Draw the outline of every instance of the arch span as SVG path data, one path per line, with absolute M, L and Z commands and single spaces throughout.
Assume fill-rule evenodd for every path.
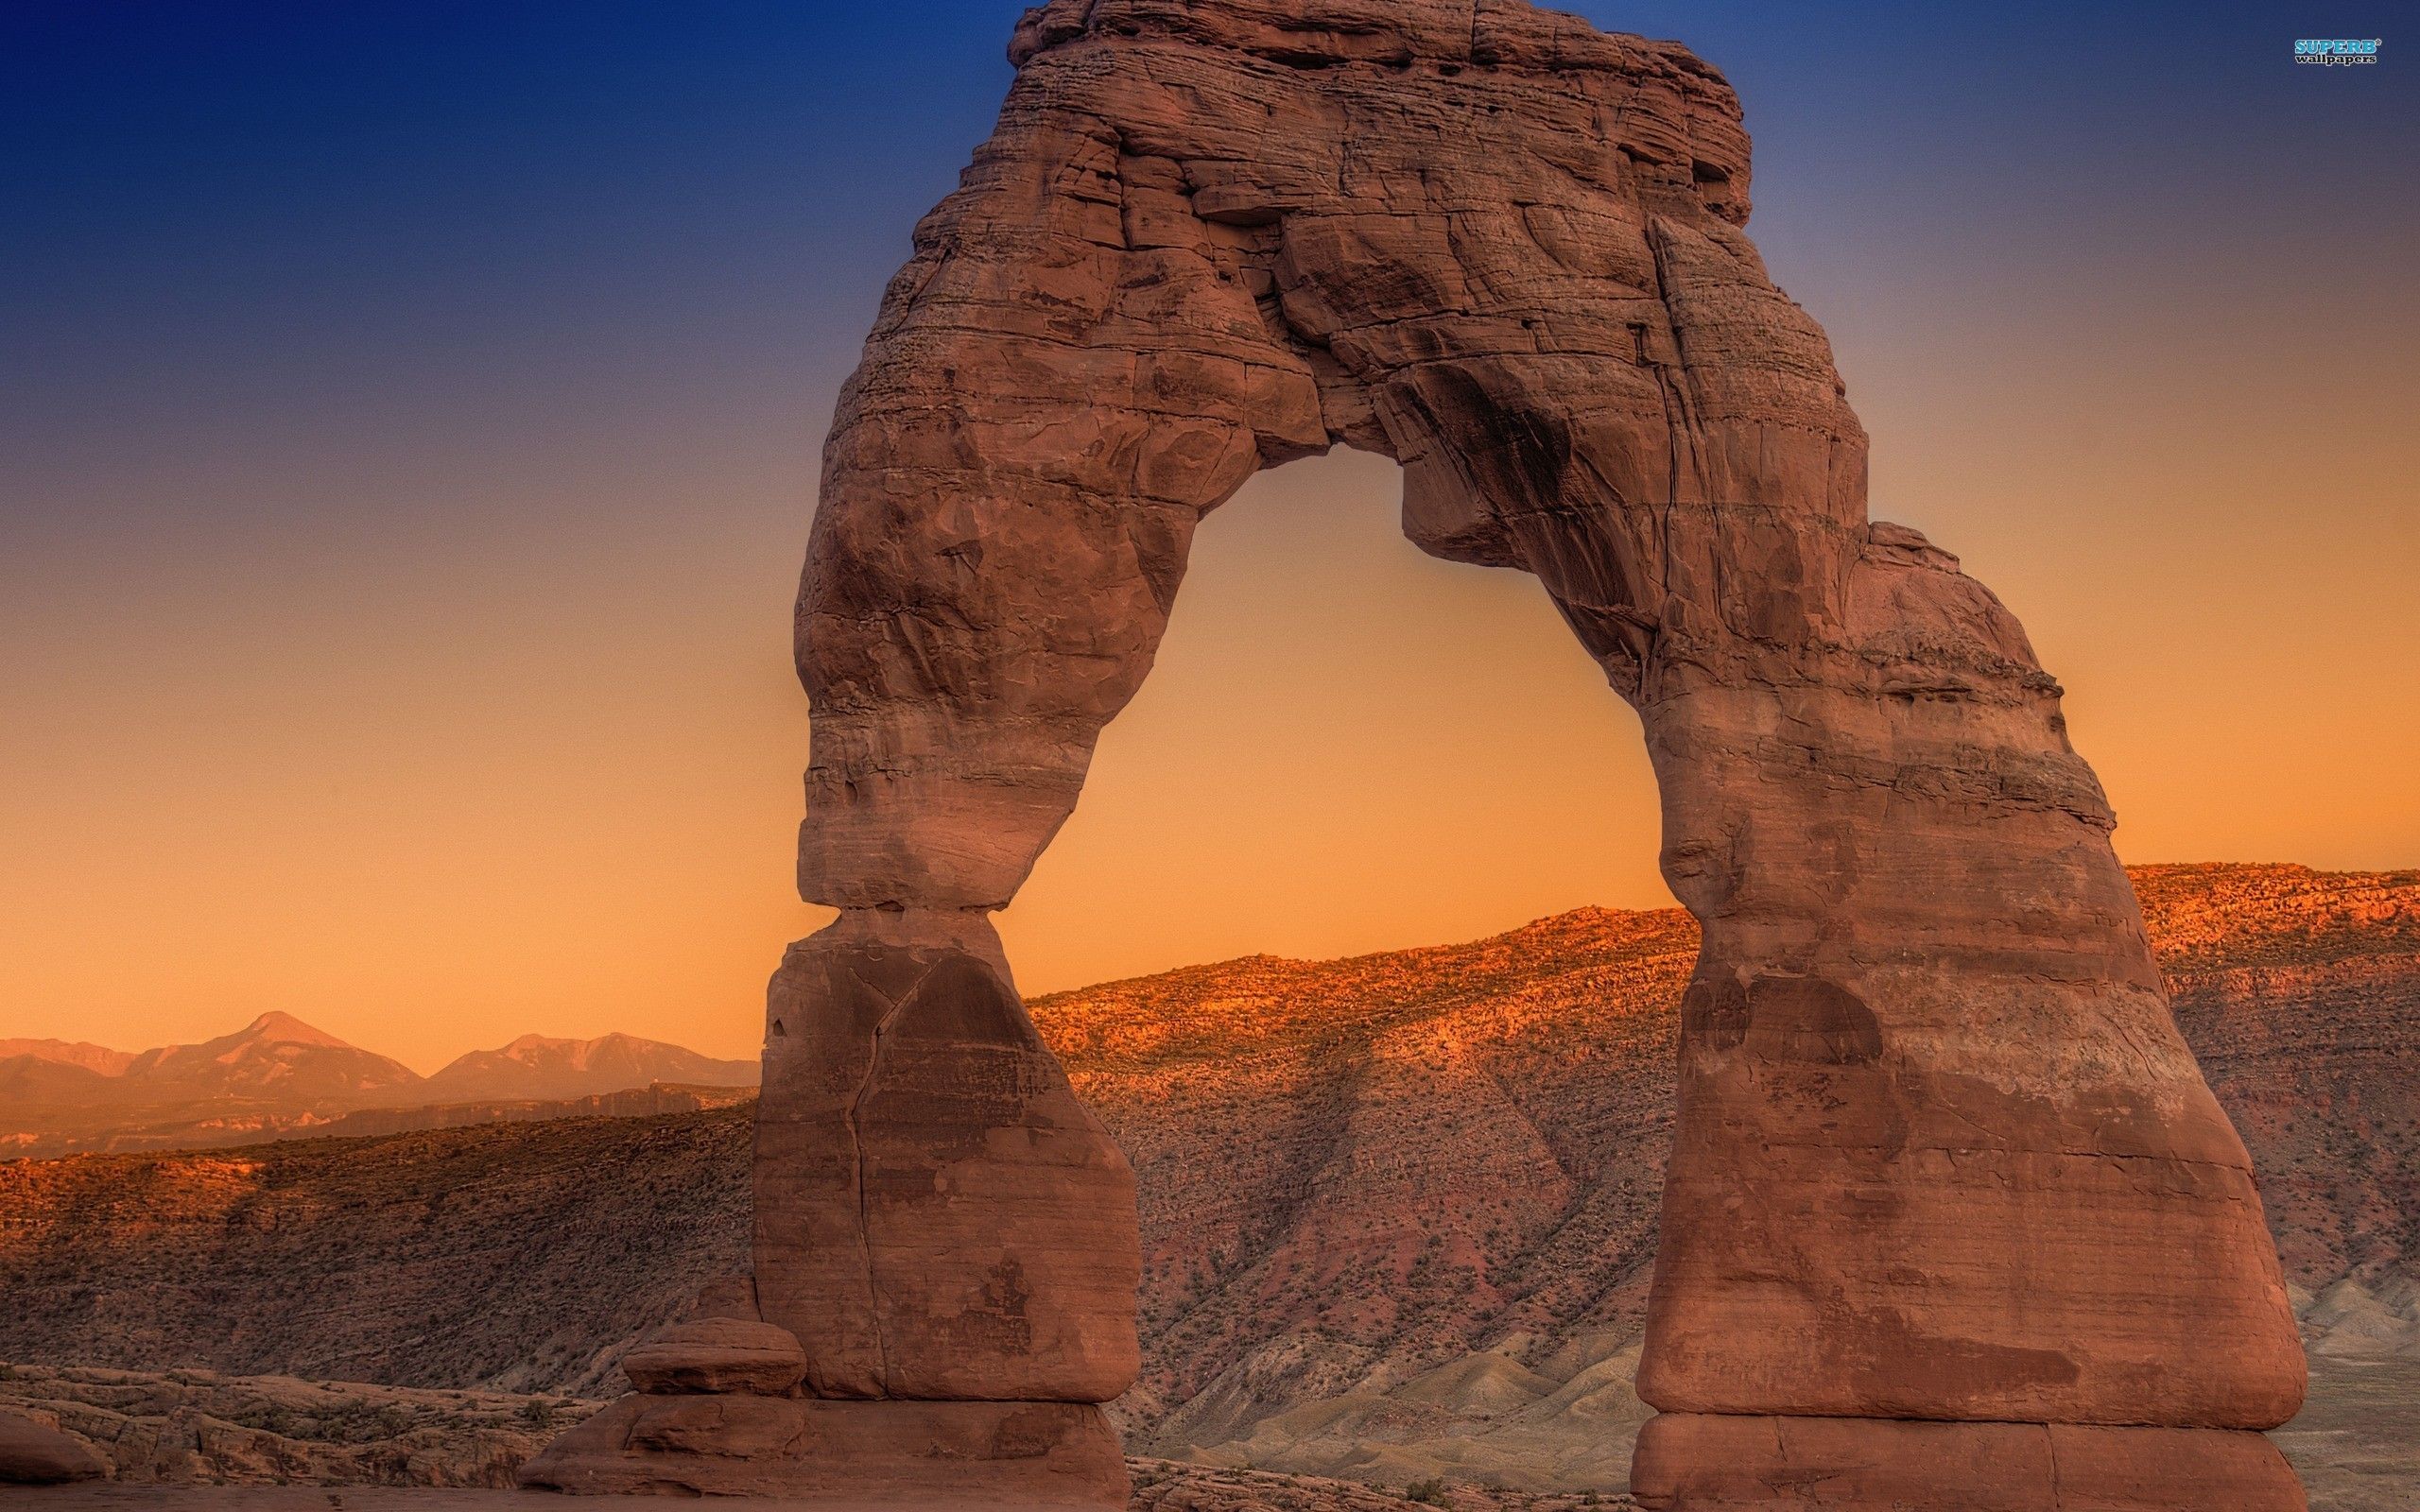
M 799 605 L 798 664 L 815 711 L 799 881 L 841 919 L 790 952 L 773 984 L 756 1160 L 755 1311 L 803 1342 L 810 1396 L 930 1422 L 937 1403 L 1041 1414 L 966 1463 L 997 1500 L 1042 1462 L 1114 1503 L 1093 1416 L 1134 1373 L 1132 1177 L 1028 1025 L 990 925 L 1075 804 L 1096 737 L 1148 674 L 1198 521 L 1260 467 L 1346 442 L 1402 463 L 1406 533 L 1436 555 L 1531 572 L 1644 725 L 1663 799 L 1663 871 L 1705 935 L 1684 1015 L 1681 1106 L 1639 1390 L 1661 1413 L 1641 1440 L 1634 1484 L 1648 1506 L 2048 1506 L 2088 1486 L 2140 1507 L 2298 1506 L 2291 1475 L 2258 1435 L 2300 1400 L 2300 1349 L 2244 1152 L 2173 1028 L 2099 790 L 2016 619 L 1917 532 L 1866 519 L 1865 444 L 1819 326 L 1772 284 L 1748 237 L 1750 151 L 1732 90 L 1680 45 L 1609 35 L 1514 0 L 1051 0 L 1016 30 L 1017 78 L 994 135 L 917 234 L 838 407 Z

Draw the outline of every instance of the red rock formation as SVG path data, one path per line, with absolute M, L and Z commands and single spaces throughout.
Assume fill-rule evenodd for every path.
M 755 1282 L 764 1317 L 793 1331 L 805 1347 L 811 1388 L 822 1397 L 1105 1402 L 1132 1382 L 1140 1355 L 1131 1320 L 1140 1267 L 1132 1171 L 1099 1124 L 1080 1104 L 1023 1009 L 988 921 L 978 913 L 947 916 L 863 911 L 792 948 L 773 984 L 766 1082 L 757 1119 Z
M 279 1506 L 345 1504 L 345 1497 L 303 1493 L 303 1486 L 511 1487 L 518 1467 L 559 1422 L 585 1418 L 600 1404 L 577 1399 L 516 1396 L 459 1390 L 431 1391 L 270 1376 L 226 1376 L 191 1368 L 164 1373 L 17 1366 L 0 1375 L 0 1439 L 26 1418 L 56 1427 L 94 1476 L 105 1475 L 121 1488 L 104 1505 L 183 1508 L 197 1501 L 157 1487 L 198 1485 L 294 1487 L 276 1502 Z M 459 1505 L 441 1498 L 429 1507 Z
M 2086 1442 L 2137 1507 L 2290 1507 L 2299 1496 L 2255 1430 L 2289 1417 L 2303 1388 L 2293 1325 L 2243 1150 L 2178 1037 L 2109 833 L 2114 819 L 2015 619 L 1918 533 L 1865 518 L 1865 443 L 1818 326 L 1772 284 L 1747 238 L 1749 148 L 1732 91 L 1693 55 L 1507 0 L 1052 0 L 1019 25 L 1011 96 L 959 188 L 922 224 L 836 417 L 800 604 L 799 663 L 816 715 L 800 881 L 843 919 L 794 950 L 774 982 L 756 1160 L 756 1266 L 763 1317 L 800 1337 L 819 1398 L 782 1425 L 846 1415 L 873 1447 L 944 1417 L 1045 1411 L 1070 1424 L 1132 1379 L 1132 1177 L 1032 1033 L 982 915 L 1008 902 L 1075 801 L 1096 737 L 1149 672 L 1197 521 L 1260 468 L 1343 442 L 1402 462 L 1406 533 L 1437 556 L 1533 572 L 1643 723 L 1664 797 L 1666 877 L 1705 932 L 1684 1012 L 1680 1108 L 1639 1391 L 1667 1416 L 1642 1439 L 1636 1480 L 1670 1508 L 1786 1503 L 1778 1487 L 1892 1456 L 1895 1480 L 1844 1481 L 1831 1505 L 2006 1506 L 2039 1501 L 2040 1457 L 2001 1443 Z M 617 1408 L 625 1451 L 750 1457 L 707 1430 L 739 1397 Z M 976 1454 L 955 1495 L 993 1501 L 1013 1477 Z M 782 1452 L 803 1489 L 832 1484 L 830 1464 L 794 1448 Z M 770 1452 L 764 1424 L 730 1433 Z
M 2196 1429 L 2100 1427 L 2053 1422 L 1971 1422 L 1667 1414 L 1651 1420 L 1642 1435 L 1632 1494 L 1647 1512 L 1894 1512 L 1910 1508 L 1954 1508 L 1961 1512 L 2158 1512 L 2178 1507 L 2302 1506 L 2304 1499 L 2291 1469 L 2260 1435 Z
M 1062 1512 L 1098 1505 L 1121 1509 L 1128 1479 L 1118 1440 L 1096 1406 L 1064 1402 L 891 1400 L 879 1401 L 764 1397 L 755 1394 L 626 1396 L 556 1441 L 522 1470 L 525 1485 L 576 1493 L 777 1498 L 780 1507 L 835 1502 L 855 1512 L 878 1506 L 934 1512 L 977 1506 L 1009 1512 Z M 1103 1502 L 1104 1488 L 1115 1486 L 1117 1500 Z
M 807 1361 L 798 1339 L 787 1332 L 751 1317 L 707 1316 L 667 1326 L 632 1348 L 624 1357 L 621 1368 L 640 1392 L 663 1394 L 740 1394 L 789 1396 L 806 1376 Z
M 0 1411 L 0 1484 L 48 1486 L 100 1478 L 108 1473 L 108 1466 L 79 1440 L 51 1425 L 13 1412 Z

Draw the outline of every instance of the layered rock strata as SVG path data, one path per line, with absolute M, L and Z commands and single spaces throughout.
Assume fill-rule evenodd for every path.
M 102 1478 L 108 1473 L 108 1466 L 79 1440 L 52 1425 L 14 1412 L 0 1411 L 0 1485 L 48 1486 Z
M 511 1487 L 519 1466 L 563 1422 L 587 1417 L 598 1404 L 579 1399 L 307 1381 L 286 1376 L 240 1376 L 182 1368 L 163 1373 L 10 1364 L 0 1367 L 0 1441 L 8 1438 L 12 1421 L 55 1429 L 80 1478 L 109 1478 L 121 1487 L 112 1504 L 184 1507 L 188 1499 L 167 1492 L 146 1494 L 124 1487 L 201 1485 L 293 1487 L 320 1486 Z M 0 1448 L 0 1485 L 12 1479 L 8 1452 Z M 302 1496 L 300 1501 L 328 1505 L 343 1499 Z
M 1076 800 L 1097 736 L 1147 675 L 1199 520 L 1260 468 L 1346 443 L 1401 462 L 1407 535 L 1438 557 L 1531 572 L 1643 723 L 1664 798 L 1664 873 L 1705 932 L 1683 1016 L 1681 1101 L 1639 1391 L 1665 1415 L 1640 1440 L 1636 1483 L 1657 1506 L 2043 1506 L 2044 1468 L 2072 1443 L 2140 1508 L 2295 1506 L 2293 1480 L 2251 1431 L 2284 1420 L 2303 1390 L 2295 1332 L 2244 1152 L 2177 1036 L 2110 833 L 2114 819 L 2014 617 L 1920 534 L 1865 517 L 1865 444 L 1819 326 L 1772 285 L 1748 238 L 1749 151 L 1733 92 L 1693 55 L 1508 0 L 1053 0 L 1019 24 L 1010 100 L 957 191 L 922 223 L 836 416 L 798 611 L 799 668 L 815 708 L 800 885 L 841 919 L 791 951 L 773 985 L 755 1166 L 758 1314 L 802 1342 L 807 1397 L 618 1407 L 659 1451 L 779 1457 L 811 1491 L 825 1455 L 885 1454 L 946 1418 L 952 1494 L 980 1502 L 1014 1476 L 959 1419 L 1087 1421 L 1132 1379 L 1135 1240 L 1129 1172 L 1033 1034 L 984 916 L 1008 902 Z
M 519 1469 L 523 1486 L 576 1494 L 754 1498 L 861 1508 L 937 1509 L 978 1505 L 1009 1512 L 1061 1512 L 1123 1505 L 1129 1484 L 1121 1444 L 1099 1406 L 1091 1402 L 908 1398 L 856 1399 L 831 1392 L 797 1335 L 758 1316 L 763 1305 L 752 1279 L 710 1283 L 689 1319 L 662 1327 L 625 1354 L 622 1366 L 633 1390 L 553 1441 Z

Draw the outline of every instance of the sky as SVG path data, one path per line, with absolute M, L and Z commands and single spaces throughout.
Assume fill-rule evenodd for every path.
M 521 1034 L 642 1033 L 721 1055 L 752 1055 L 780 944 L 821 924 L 790 882 L 808 721 L 788 664 L 788 613 L 831 407 L 916 216 L 949 189 L 1005 92 L 1015 0 L 286 3 L 13 0 L 0 30 L 0 1032 L 138 1047 L 210 1037 L 275 1008 L 423 1068 Z M 1874 446 L 1873 514 L 1922 527 L 2011 603 L 2066 687 L 2072 734 L 2114 796 L 2126 860 L 2275 860 L 2377 869 L 2420 863 L 2420 56 L 2382 5 L 1701 4 L 1578 4 L 1599 26 L 1684 40 L 1732 77 L 1756 144 L 1754 235 L 1777 282 L 1824 323 Z M 1475 936 L 1581 904 L 1661 906 L 1654 799 L 1635 725 L 1527 578 L 1428 560 L 1399 538 L 1392 464 L 1342 453 L 1265 473 L 1206 523 L 1156 672 L 1102 741 L 1083 802 L 1000 926 L 1028 993 L 1253 952 L 1313 957 Z M 2385 36 L 2374 68 L 2295 67 L 2295 37 Z

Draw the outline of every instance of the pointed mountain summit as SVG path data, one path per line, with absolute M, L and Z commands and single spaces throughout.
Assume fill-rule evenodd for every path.
M 354 1048 L 345 1041 L 282 1011 L 272 1010 L 260 1015 L 242 1030 L 227 1039 L 248 1040 L 267 1043 L 296 1044 L 330 1048 L 350 1049 Z
M 286 1013 L 274 1011 L 260 1015 L 239 1031 L 197 1044 L 161 1047 L 137 1056 L 122 1075 L 130 1092 L 139 1087 L 164 1096 L 268 1098 L 284 1103 L 344 1104 L 387 1099 L 407 1091 L 415 1096 L 424 1078 L 398 1061 L 354 1046 Z
M 616 1033 L 591 1040 L 556 1039 L 533 1034 L 523 1036 L 497 1049 L 466 1054 L 436 1073 L 425 1084 L 432 1102 L 573 1098 L 642 1087 L 657 1082 L 730 1087 L 754 1086 L 759 1074 L 758 1061 L 712 1058 L 676 1045 Z

